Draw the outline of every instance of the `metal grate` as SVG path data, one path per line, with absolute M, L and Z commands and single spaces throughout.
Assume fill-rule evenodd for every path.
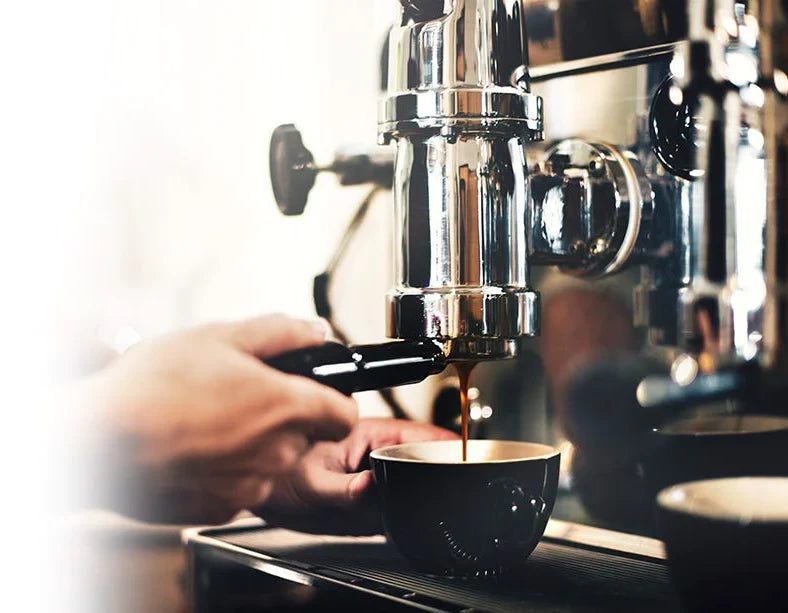
M 276 529 L 257 528 L 213 535 L 217 540 L 269 556 L 287 565 L 295 565 L 318 577 L 322 576 L 350 587 L 360 587 L 384 595 L 393 596 L 438 610 L 507 612 L 524 610 L 537 612 L 580 611 L 666 611 L 679 610 L 666 567 L 659 562 L 585 549 L 543 540 L 529 559 L 522 576 L 500 580 L 461 580 L 429 576 L 413 571 L 391 546 L 378 539 L 363 539 L 310 537 Z

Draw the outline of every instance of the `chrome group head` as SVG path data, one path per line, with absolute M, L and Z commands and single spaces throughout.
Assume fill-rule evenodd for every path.
M 450 358 L 507 358 L 515 353 L 517 338 L 539 334 L 539 296 L 529 285 L 526 216 L 528 181 L 524 144 L 542 139 L 542 99 L 530 92 L 528 77 L 528 48 L 523 0 L 454 0 L 450 2 L 402 0 L 402 20 L 389 33 L 388 93 L 380 107 L 378 133 L 383 144 L 395 139 L 397 150 L 394 184 L 397 287 L 389 295 L 388 333 L 399 338 L 429 337 L 445 342 Z

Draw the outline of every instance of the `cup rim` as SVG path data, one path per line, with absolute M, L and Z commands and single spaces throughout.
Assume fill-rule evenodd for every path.
M 695 418 L 684 418 L 660 427 L 654 428 L 653 432 L 666 438 L 692 438 L 715 437 L 730 437 L 771 433 L 788 431 L 788 417 L 764 414 L 732 415 L 710 415 L 701 417 L 700 419 L 743 420 L 743 423 L 751 422 L 751 426 L 746 429 L 737 431 L 721 429 L 717 429 L 702 431 L 671 431 L 671 425 L 680 424 L 691 424 Z M 756 422 L 761 422 L 762 426 L 755 426 Z
M 715 489 L 720 487 L 724 491 L 727 486 L 729 492 L 734 488 L 755 488 L 761 491 L 773 491 L 776 486 L 784 488 L 784 496 L 788 498 L 788 477 L 776 476 L 744 476 L 706 479 L 684 482 L 669 486 L 658 493 L 656 499 L 657 504 L 662 510 L 690 517 L 740 524 L 772 524 L 788 525 L 788 506 L 780 505 L 766 509 L 757 507 L 743 508 L 741 504 L 732 508 L 721 499 Z M 736 497 L 736 503 L 742 503 L 742 497 Z M 743 496 L 745 504 L 751 502 Z
M 474 461 L 474 460 L 465 461 L 461 459 L 450 461 L 435 461 L 387 455 L 396 449 L 400 449 L 427 445 L 432 446 L 461 446 L 461 440 L 449 440 L 419 441 L 390 445 L 373 450 L 370 454 L 370 458 L 385 462 L 395 462 L 419 464 L 434 466 L 454 466 L 461 465 L 474 466 L 492 464 L 500 464 L 549 459 L 560 455 L 561 450 L 555 447 L 540 443 L 526 441 L 478 439 L 468 439 L 468 447 L 483 444 L 499 444 L 525 446 L 538 449 L 541 453 L 531 454 L 519 457 L 491 460 Z

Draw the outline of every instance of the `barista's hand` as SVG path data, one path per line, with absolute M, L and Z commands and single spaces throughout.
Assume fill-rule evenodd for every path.
M 456 433 L 434 426 L 396 419 L 361 419 L 347 438 L 339 442 L 325 442 L 315 445 L 289 473 L 276 479 L 272 490 L 264 504 L 253 511 L 271 524 L 306 532 L 354 535 L 373 535 L 381 532 L 380 516 L 375 504 L 371 489 L 373 482 L 371 471 L 367 469 L 368 452 L 377 448 L 401 443 L 434 440 L 457 439 Z
M 103 469 L 100 481 L 114 487 L 102 492 L 105 499 L 88 501 L 108 504 L 135 517 L 166 522 L 213 523 L 227 520 L 240 510 L 257 505 L 268 495 L 273 478 L 290 470 L 315 441 L 344 439 L 358 418 L 354 400 L 305 378 L 281 373 L 263 364 L 260 359 L 285 351 L 323 342 L 327 329 L 319 322 L 305 322 L 282 316 L 268 316 L 234 324 L 211 325 L 181 332 L 135 346 L 81 389 L 79 410 L 86 420 L 79 424 L 90 470 Z

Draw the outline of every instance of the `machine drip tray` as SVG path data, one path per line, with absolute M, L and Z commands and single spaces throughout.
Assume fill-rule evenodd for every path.
M 406 608 L 435 611 L 543 612 L 584 611 L 679 611 L 680 607 L 664 561 L 657 558 L 568 543 L 546 536 L 529 559 L 522 576 L 500 580 L 465 580 L 434 577 L 415 572 L 382 537 L 356 538 L 313 536 L 257 525 L 187 532 L 185 538 L 191 556 L 194 611 L 246 609 L 216 606 L 217 602 L 230 603 L 215 595 L 201 602 L 200 586 L 205 587 L 205 571 L 213 565 L 222 564 L 232 572 L 232 567 L 245 568 L 245 578 L 236 584 L 248 588 L 262 573 L 287 582 L 309 586 L 313 593 L 344 591 L 342 606 L 346 609 L 357 601 L 359 610 L 386 610 Z M 318 610 L 319 606 L 308 606 L 307 610 Z

